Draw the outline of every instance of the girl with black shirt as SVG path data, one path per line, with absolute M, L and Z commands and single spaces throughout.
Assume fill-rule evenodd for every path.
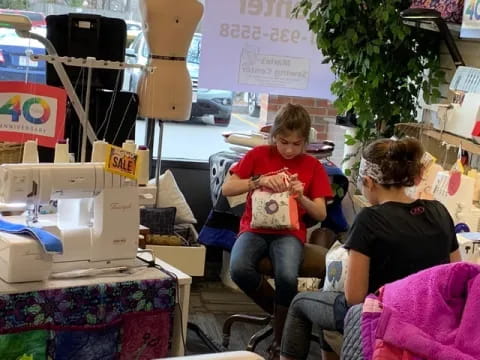
M 320 291 L 299 293 L 290 305 L 282 341 L 281 352 L 281 359 L 305 359 L 308 354 L 312 323 L 324 330 L 343 331 L 343 321 L 349 307 L 362 302 L 368 294 L 374 292 L 384 284 L 395 281 L 430 267 L 450 262 L 461 261 L 452 219 L 444 206 L 436 200 L 414 200 L 406 195 L 406 188 L 414 185 L 421 177 L 422 169 L 421 159 L 424 153 L 421 144 L 416 140 L 407 138 L 399 141 L 384 139 L 373 142 L 363 151 L 359 172 L 359 181 L 364 195 L 372 206 L 361 210 L 356 217 L 350 230 L 344 247 L 349 250 L 348 267 L 345 283 L 345 293 Z M 329 346 L 323 341 L 322 352 L 324 360 L 338 359 Z

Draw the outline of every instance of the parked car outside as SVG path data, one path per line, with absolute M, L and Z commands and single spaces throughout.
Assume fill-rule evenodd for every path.
M 20 37 L 11 29 L 1 29 L 0 34 L 0 80 L 5 81 L 23 81 L 27 80 L 31 82 L 46 83 L 46 63 L 43 61 L 31 61 L 28 55 L 28 50 L 35 54 L 45 55 L 45 49 L 43 44 L 33 39 Z M 31 30 L 45 36 L 45 28 L 37 28 Z
M 248 114 L 253 117 L 258 117 L 260 114 L 260 105 L 261 107 L 260 100 L 260 94 L 251 92 L 249 92 L 245 94 L 247 94 Z
M 32 24 L 32 27 L 45 27 L 46 25 L 45 15 L 43 13 L 30 11 L 13 9 L 0 9 L 0 14 L 6 14 L 21 15 L 25 16 L 29 18 Z
M 127 46 L 133 42 L 133 41 L 138 35 L 142 30 L 142 26 L 140 22 L 138 22 L 130 20 L 125 20 L 126 24 L 127 34 Z
M 190 121 L 221 126 L 228 126 L 230 122 L 233 98 L 233 92 L 224 90 L 204 89 L 198 87 L 198 83 L 201 42 L 202 37 L 200 33 L 195 33 L 189 48 L 187 56 L 187 66 L 192 82 L 192 87 L 193 91 L 192 98 L 192 105 Z M 149 52 L 148 46 L 144 38 L 143 33 L 140 33 L 128 49 L 126 55 L 127 59 L 126 62 L 146 65 L 148 60 Z M 136 93 L 141 70 L 129 68 L 125 73 L 123 88 Z

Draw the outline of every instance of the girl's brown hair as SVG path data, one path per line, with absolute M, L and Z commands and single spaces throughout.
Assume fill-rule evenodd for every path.
M 296 104 L 287 103 L 279 109 L 275 117 L 270 133 L 270 141 L 273 143 L 274 138 L 278 135 L 293 131 L 297 132 L 299 136 L 303 137 L 306 143 L 308 143 L 309 139 L 311 124 L 311 117 L 303 106 Z
M 424 153 L 423 147 L 418 140 L 411 138 L 405 138 L 400 140 L 382 139 L 375 141 L 367 146 L 362 153 L 362 157 L 366 160 L 380 166 L 383 175 L 383 179 L 387 182 L 391 182 L 394 186 L 398 187 L 403 186 L 408 187 L 414 185 L 415 181 L 421 174 L 423 166 L 421 160 Z M 383 185 L 387 187 L 390 185 Z

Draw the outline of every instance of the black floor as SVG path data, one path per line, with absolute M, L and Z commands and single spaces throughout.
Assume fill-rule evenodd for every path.
M 221 350 L 223 322 L 231 315 L 238 313 L 257 315 L 263 315 L 262 310 L 258 307 L 245 295 L 241 292 L 232 289 L 226 286 L 220 281 L 210 281 L 194 278 L 191 291 L 189 319 L 194 325 L 192 327 L 197 327 Z M 236 323 L 233 325 L 228 351 L 241 350 L 245 350 L 247 344 L 251 336 L 263 327 L 257 325 L 242 323 Z M 195 331 L 189 330 L 187 334 L 187 338 L 186 342 L 187 348 L 186 354 L 200 354 L 212 352 L 205 341 Z M 255 352 L 266 357 L 266 351 L 272 340 L 271 336 L 259 344 Z M 319 345 L 312 341 L 310 352 L 308 359 L 321 359 L 320 350 Z

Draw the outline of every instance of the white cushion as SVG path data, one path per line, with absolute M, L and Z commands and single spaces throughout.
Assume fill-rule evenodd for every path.
M 158 207 L 177 207 L 175 222 L 177 224 L 196 224 L 197 222 L 191 209 L 185 199 L 184 195 L 180 190 L 171 171 L 167 169 L 159 178 L 159 196 Z M 151 179 L 148 184 L 155 184 L 155 179 Z
M 326 255 L 326 275 L 323 288 L 324 291 L 333 291 L 344 292 L 345 282 L 347 270 L 348 260 L 348 252 L 339 241 L 336 241 L 329 250 Z

